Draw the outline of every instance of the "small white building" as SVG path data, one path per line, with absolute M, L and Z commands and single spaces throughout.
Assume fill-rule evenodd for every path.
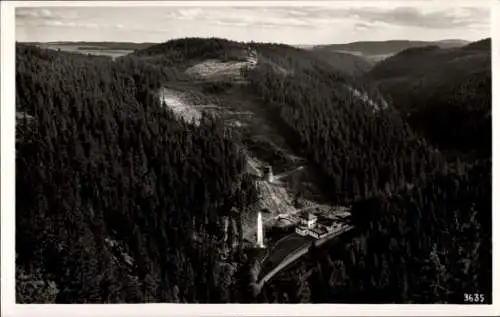
M 303 236 L 307 236 L 309 231 L 307 227 L 305 226 L 300 225 L 295 228 L 295 232 L 300 235 Z
M 263 175 L 264 180 L 270 183 L 271 183 L 275 180 L 274 179 L 272 171 L 272 167 L 271 166 L 267 166 L 264 168 Z
M 327 229 L 321 226 L 319 226 L 309 230 L 309 235 L 317 239 L 323 238 L 324 237 L 329 233 Z
M 299 218 L 300 224 L 307 227 L 309 229 L 313 228 L 315 225 L 317 221 L 317 216 L 311 213 L 304 213 L 299 216 Z

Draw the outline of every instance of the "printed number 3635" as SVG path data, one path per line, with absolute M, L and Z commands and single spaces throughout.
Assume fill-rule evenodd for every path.
M 464 293 L 464 302 L 467 303 L 483 303 L 485 299 L 484 294 L 480 294 L 474 293 L 476 294 L 470 294 Z

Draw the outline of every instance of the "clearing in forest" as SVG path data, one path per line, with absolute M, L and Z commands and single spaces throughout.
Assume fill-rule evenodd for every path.
M 161 100 L 180 117 L 187 121 L 197 123 L 203 111 L 218 115 L 223 118 L 227 124 L 240 134 L 247 158 L 247 171 L 256 177 L 256 182 L 261 198 L 256 207 L 257 210 L 267 210 L 263 214 L 264 228 L 284 223 L 280 220 L 285 215 L 294 214 L 304 208 L 325 210 L 330 208 L 317 184 L 320 173 L 302 155 L 296 151 L 291 143 L 295 137 L 278 116 L 252 94 L 248 92 L 244 86 L 231 84 L 226 87 L 223 92 L 212 93 L 204 91 L 204 87 L 215 78 L 219 79 L 226 76 L 240 76 L 242 67 L 248 66 L 249 62 L 224 62 L 212 60 L 208 60 L 189 68 L 186 72 L 203 80 L 196 82 L 171 84 L 160 91 Z M 246 241 L 253 242 L 256 238 L 256 219 L 257 215 L 256 210 L 249 212 L 243 222 L 243 237 Z M 262 179 L 262 172 L 265 166 L 270 166 L 275 175 L 275 181 L 270 183 Z

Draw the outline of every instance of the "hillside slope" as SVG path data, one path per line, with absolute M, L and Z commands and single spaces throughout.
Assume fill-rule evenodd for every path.
M 413 128 L 421 132 L 432 141 L 446 148 L 469 152 L 478 152 L 484 155 L 491 155 L 491 44 L 489 39 L 458 48 L 440 48 L 436 46 L 431 46 L 409 49 L 377 64 L 367 77 L 377 82 L 381 91 L 391 97 L 393 105 L 408 115 L 408 119 Z
M 334 302 L 339 301 L 388 303 L 401 302 L 458 302 L 469 289 L 486 290 L 486 302 L 491 302 L 491 204 L 491 161 L 452 162 L 410 126 L 395 104 L 388 103 L 368 78 L 354 78 L 310 51 L 277 44 L 239 43 L 221 39 L 188 38 L 169 41 L 114 60 L 19 46 L 16 56 L 16 106 L 22 123 L 16 148 L 16 207 L 17 297 L 20 302 L 92 303 L 149 302 L 215 303 L 244 302 Z M 307 208 L 332 209 L 332 205 L 352 205 L 352 213 L 348 220 L 356 230 L 321 249 L 311 249 L 311 256 L 299 264 L 310 273 L 288 274 L 286 284 L 279 279 L 257 299 L 249 290 L 256 251 L 253 244 L 256 210 L 263 211 L 264 226 L 270 227 L 277 216 Z M 275 176 L 273 181 L 262 178 L 264 166 L 271 166 Z M 469 86 L 464 86 L 464 96 L 474 96 Z
M 305 159 L 321 173 L 315 181 L 323 188 L 322 194 L 334 204 L 353 203 L 355 212 L 352 221 L 359 228 L 352 238 L 341 239 L 343 253 L 333 250 L 327 255 L 318 249 L 314 254 L 309 280 L 302 280 L 306 273 L 287 275 L 288 286 L 281 286 L 282 280 L 272 283 L 259 300 L 266 302 L 279 299 L 278 302 L 359 302 L 369 301 L 374 303 L 407 302 L 460 302 L 463 291 L 473 284 L 490 291 L 491 252 L 491 207 L 488 203 L 491 186 L 491 161 L 477 162 L 465 167 L 459 160 L 450 165 L 436 148 L 430 145 L 418 134 L 414 133 L 399 110 L 391 107 L 372 107 L 383 99 L 368 81 L 355 81 L 327 63 L 304 50 L 298 50 L 287 46 L 255 43 L 249 47 L 257 52 L 258 63 L 242 75 L 247 79 L 236 86 L 229 85 L 214 94 L 219 98 L 231 100 L 228 104 L 233 105 L 239 99 L 260 110 L 251 112 L 260 114 L 280 129 L 274 130 L 285 140 L 279 147 Z M 469 244 L 460 250 L 450 250 L 450 245 L 466 240 L 468 236 L 475 236 L 476 245 Z M 434 272 L 439 263 L 446 263 L 448 270 L 439 275 Z M 349 277 L 339 276 L 342 265 L 352 273 Z M 415 227 L 422 231 L 410 238 L 407 234 Z M 424 291 L 437 284 L 446 290 Z M 435 214 L 431 211 L 443 204 L 450 204 Z M 464 90 L 465 96 L 475 96 L 467 85 Z M 432 216 L 422 218 L 420 213 L 430 209 Z M 478 273 L 465 279 L 464 270 Z M 389 274 L 388 267 L 398 267 L 397 273 Z M 414 266 L 423 268 L 413 275 Z M 380 269 L 373 275 L 371 265 Z M 268 140 L 277 140 L 276 136 L 267 135 Z M 325 274 L 329 274 L 330 280 L 325 283 Z M 183 47 L 190 47 L 188 39 Z M 392 256 L 395 249 L 400 256 Z M 427 52 L 426 47 L 416 51 Z M 360 98 L 366 92 L 369 98 Z
M 360 196 L 368 196 L 401 184 L 392 184 L 397 178 L 396 174 L 390 175 L 383 171 L 390 168 L 384 162 L 396 164 L 410 164 L 410 153 L 421 147 L 425 148 L 424 142 L 415 138 L 397 112 L 373 105 L 385 104 L 381 96 L 369 83 L 352 79 L 310 52 L 284 45 L 264 44 L 255 43 L 248 45 L 217 39 L 187 39 L 170 41 L 134 54 L 149 63 L 160 65 L 162 60 L 167 57 L 175 59 L 175 66 L 187 76 L 185 71 L 207 60 L 244 60 L 249 49 L 255 50 L 258 61 L 254 67 L 243 70 L 246 81 L 236 85 L 226 82 L 226 88 L 211 94 L 219 100 L 227 100 L 225 107 L 237 105 L 235 98 L 252 101 L 253 109 L 272 122 L 275 127 L 283 127 L 279 133 L 296 156 L 306 158 L 321 171 L 324 185 L 329 188 L 329 200 L 344 204 Z M 371 169 L 373 174 L 385 174 L 384 177 L 369 178 L 367 172 Z M 362 175 L 356 166 L 371 164 Z M 429 160 L 439 160 L 432 151 L 428 151 Z M 188 87 L 197 83 L 186 78 Z M 408 171 L 407 180 L 412 181 L 413 176 Z M 387 144 L 382 153 L 380 143 Z M 233 96 L 233 101 L 228 100 L 229 96 Z M 377 157 L 387 157 L 381 160 Z
M 316 50 L 334 52 L 343 52 L 356 55 L 372 62 L 376 62 L 410 48 L 422 47 L 426 46 L 435 45 L 442 48 L 459 47 L 468 44 L 468 41 L 456 40 L 428 41 L 389 40 L 391 41 L 365 41 L 342 44 L 321 45 L 313 48 Z
M 338 51 L 319 47 L 312 49 L 312 53 L 317 56 L 328 64 L 340 71 L 355 77 L 358 77 L 371 70 L 375 64 L 374 60 L 353 54 L 347 52 L 345 53 Z
M 235 261 L 225 260 L 238 252 L 231 247 L 243 239 L 233 227 L 225 228 L 225 219 L 241 223 L 245 210 L 256 198 L 255 186 L 245 172 L 245 157 L 238 144 L 217 120 L 203 116 L 199 125 L 194 126 L 177 119 L 174 113 L 162 107 L 156 95 L 162 75 L 135 64 L 135 68 L 126 63 L 113 62 L 110 58 L 51 51 L 20 45 L 16 52 L 16 108 L 19 113 L 29 113 L 29 124 L 22 124 L 16 146 L 16 251 L 17 301 L 21 303 L 224 302 L 231 300 L 235 282 L 228 279 L 236 269 Z

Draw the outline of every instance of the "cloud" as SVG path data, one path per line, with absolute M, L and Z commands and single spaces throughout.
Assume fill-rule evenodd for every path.
M 42 26 L 49 27 L 72 28 L 93 29 L 106 28 L 124 29 L 124 24 L 110 24 L 103 22 L 90 21 L 80 17 L 78 13 L 78 9 L 73 9 L 61 7 L 49 8 L 34 7 L 32 8 L 16 8 L 16 25 L 23 27 L 35 27 Z
M 31 20 L 35 21 L 40 20 L 46 20 L 69 19 L 73 19 L 78 18 L 78 9 L 59 7 L 43 8 L 45 7 L 20 7 L 15 9 L 15 14 L 16 20 Z
M 364 22 L 359 21 L 361 22 L 356 22 L 354 26 L 356 29 L 361 30 L 365 30 L 369 29 L 372 25 Z
M 472 26 L 485 26 L 489 25 L 489 13 L 487 9 L 477 8 L 449 8 L 425 12 L 416 7 L 399 7 L 388 10 L 386 9 L 368 8 L 361 8 L 350 10 L 351 15 L 366 23 L 379 23 L 390 24 L 398 26 L 408 26 L 435 29 L 458 28 Z
M 488 9 L 471 7 L 467 8 L 445 8 L 426 11 L 422 8 L 414 7 L 381 8 L 371 7 L 346 8 L 336 7 L 306 7 L 243 7 L 225 8 L 203 7 L 184 7 L 164 8 L 168 11 L 165 16 L 170 19 L 205 21 L 211 23 L 239 27 L 285 27 L 318 28 L 335 23 L 352 22 L 355 27 L 365 27 L 384 24 L 388 25 L 403 26 L 437 29 L 487 26 L 489 22 L 489 14 Z
M 94 29 L 106 27 L 104 28 L 107 28 L 111 26 L 105 24 L 89 23 L 85 23 L 69 21 L 53 20 L 49 20 L 51 21 L 47 21 L 43 24 L 46 26 L 52 26 L 70 28 L 83 28 Z
M 485 26 L 489 25 L 489 9 L 478 7 L 461 7 L 453 8 L 447 7 L 435 8 L 432 10 L 416 7 L 400 7 L 388 8 L 366 7 L 349 8 L 335 7 L 301 7 L 297 8 L 272 8 L 284 19 L 297 18 L 311 24 L 320 21 L 339 19 L 354 19 L 362 25 L 367 26 L 371 23 L 381 24 L 381 23 L 399 26 L 411 26 L 434 29 L 441 28 L 454 28 L 472 26 Z
M 188 7 L 175 7 L 166 9 L 165 18 L 170 19 L 198 21 L 203 21 L 212 24 L 239 27 L 258 27 L 265 28 L 288 27 L 314 27 L 317 21 L 314 21 L 309 18 L 307 13 L 302 13 L 301 8 L 290 10 L 284 10 L 280 8 L 252 7 L 217 8 L 211 7 L 196 8 Z
M 50 19 L 53 15 L 53 14 L 49 9 L 45 9 L 35 10 L 32 8 L 16 8 L 15 14 L 16 18 L 16 19 L 31 18 L 35 18 Z
M 50 28 L 51 37 L 57 37 L 60 32 L 66 34 L 87 32 L 89 38 L 94 37 L 126 38 L 132 36 L 139 38 L 152 34 L 161 39 L 172 36 L 196 36 L 200 34 L 217 34 L 221 36 L 243 38 L 249 37 L 277 41 L 284 37 L 289 42 L 295 41 L 300 42 L 319 41 L 323 42 L 348 41 L 361 34 L 363 38 L 373 33 L 380 37 L 425 37 L 434 36 L 445 37 L 460 34 L 473 38 L 489 32 L 489 9 L 480 7 L 456 8 L 443 6 L 439 8 L 415 7 L 406 6 L 389 8 L 383 7 L 340 7 L 288 6 L 284 5 L 277 7 L 241 6 L 231 7 L 194 7 L 188 6 L 166 7 L 33 7 L 16 9 L 16 26 L 25 34 L 39 34 L 38 27 Z
M 167 20 L 201 21 L 215 25 L 221 25 L 239 27 L 276 28 L 282 27 L 303 28 L 321 28 L 331 24 L 350 23 L 355 27 L 367 27 L 371 24 L 384 24 L 436 29 L 472 27 L 486 27 L 489 22 L 489 14 L 488 9 L 475 7 L 465 8 L 445 8 L 427 11 L 417 7 L 405 7 L 387 8 L 365 7 L 352 8 L 344 7 L 305 7 L 173 7 L 151 8 L 157 12 L 162 12 L 161 17 Z M 47 24 L 43 21 L 60 21 L 64 23 L 52 22 L 53 26 L 65 26 L 69 20 L 76 21 L 80 20 L 82 12 L 86 12 L 88 17 L 95 15 L 102 8 L 95 8 L 33 7 L 33 8 L 16 8 L 16 18 L 21 26 L 27 21 L 32 21 L 27 24 Z M 127 29 L 126 21 L 124 12 L 138 10 L 134 8 L 107 8 L 110 13 L 114 11 L 124 15 L 121 29 Z M 152 9 L 143 8 L 144 16 L 148 15 L 147 11 Z M 92 27 L 94 26 L 82 23 L 82 27 Z

